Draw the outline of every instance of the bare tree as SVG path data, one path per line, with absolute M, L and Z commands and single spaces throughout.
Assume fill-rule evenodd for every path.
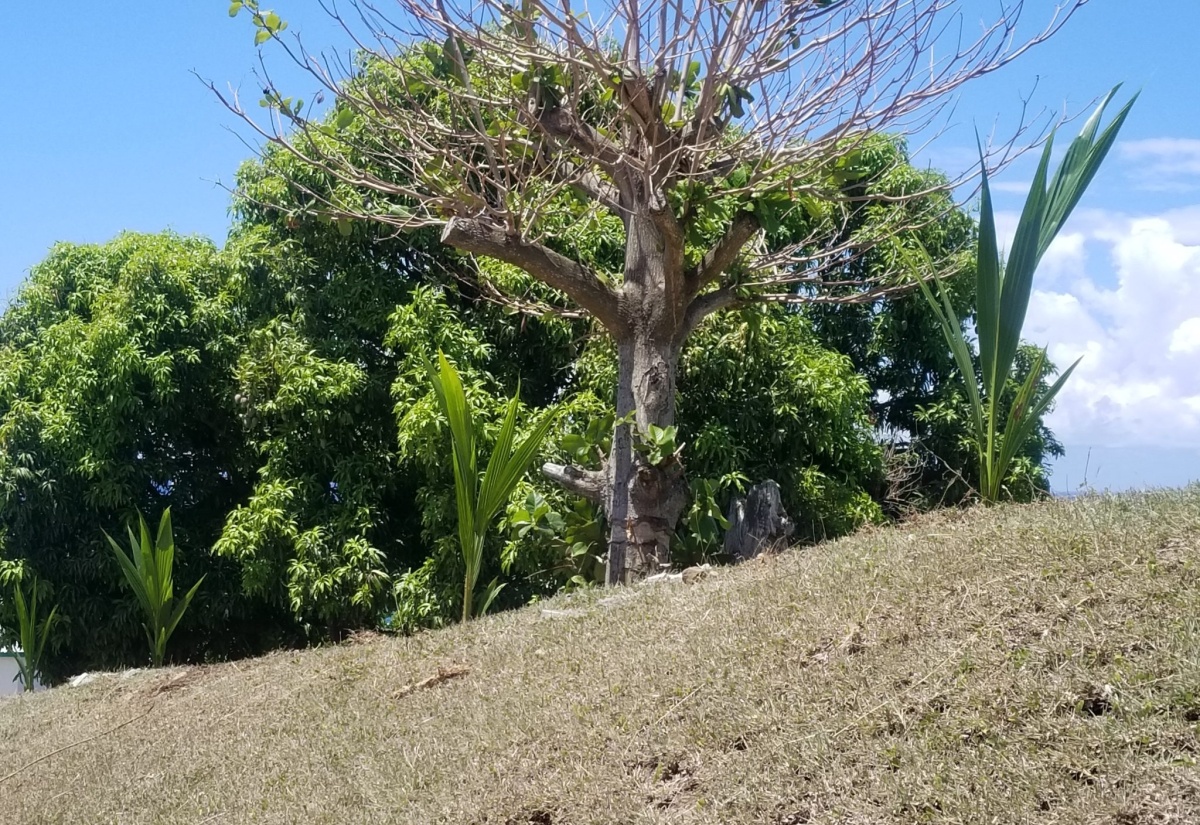
M 811 237 L 769 244 L 765 237 L 780 213 L 813 199 L 836 204 L 848 197 L 828 171 L 850 158 L 868 134 L 915 134 L 934 122 L 952 93 L 974 78 L 993 72 L 1055 33 L 1086 0 L 1065 1 L 1031 37 L 1016 36 L 1023 1 L 1000 2 L 995 22 L 970 27 L 956 0 L 608 0 L 588 6 L 585 0 L 396 1 L 388 5 L 361 0 L 327 8 L 359 46 L 354 66 L 308 52 L 299 40 L 282 37 L 285 22 L 247 1 L 261 42 L 273 39 L 338 99 L 336 116 L 312 121 L 263 74 L 265 102 L 273 116 L 261 124 L 242 109 L 235 93 L 221 98 L 269 140 L 325 172 L 350 198 L 309 191 L 333 216 L 381 222 L 403 230 L 438 224 L 445 244 L 518 267 L 594 318 L 615 341 L 619 374 L 615 400 L 618 425 L 609 459 L 601 471 L 547 464 L 543 472 L 566 487 L 603 504 L 610 518 L 609 584 L 650 571 L 668 560 L 670 537 L 688 496 L 679 454 L 652 462 L 634 447 L 637 438 L 674 423 L 677 361 L 687 336 L 711 313 L 753 301 L 870 301 L 906 286 L 882 275 L 847 290 L 832 265 L 872 239 L 844 236 L 831 247 L 814 249 Z M 554 248 L 544 216 L 566 197 L 587 205 L 582 220 L 615 216 L 624 228 L 624 261 L 620 272 L 606 273 Z M 989 155 L 998 163 L 1018 144 L 1014 137 Z

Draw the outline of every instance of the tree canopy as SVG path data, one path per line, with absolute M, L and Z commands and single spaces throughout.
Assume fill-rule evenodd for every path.
M 135 509 L 157 514 L 169 503 L 177 505 L 177 534 L 181 547 L 177 579 L 187 585 L 207 573 L 208 580 L 179 636 L 182 645 L 223 655 L 242 655 L 297 638 L 291 615 L 244 597 L 240 569 L 207 555 L 228 513 L 248 492 L 252 462 L 232 400 L 241 319 L 224 283 L 230 271 L 211 242 L 172 236 L 124 235 L 100 247 L 60 244 L 32 273 L 0 319 L 0 580 L 6 584 L 33 573 L 63 607 L 45 665 L 51 676 L 138 660 L 141 639 L 137 606 L 124 592 L 120 572 L 100 530 L 121 536 Z
M 772 4 L 756 0 L 618 3 L 593 8 L 545 0 L 514 4 L 491 0 L 465 7 L 402 0 L 394 17 L 361 2 L 339 19 L 361 47 L 353 69 L 321 60 L 285 38 L 286 23 L 253 0 L 238 0 L 230 13 L 247 8 L 259 43 L 275 40 L 337 100 L 332 118 L 309 118 L 303 104 L 265 79 L 263 100 L 273 119 L 261 125 L 234 98 L 225 100 L 268 140 L 326 177 L 318 187 L 301 177 L 292 180 L 314 210 L 340 222 L 358 219 L 403 230 L 437 226 L 446 245 L 515 267 L 558 294 L 555 302 L 590 316 L 616 343 L 616 428 L 609 455 L 598 468 L 547 466 L 547 473 L 602 505 L 609 519 L 608 582 L 617 583 L 651 572 L 669 560 L 673 531 L 689 499 L 685 463 L 677 451 L 650 462 L 638 443 L 675 427 L 680 358 L 687 339 L 711 313 L 765 300 L 789 303 L 868 302 L 913 286 L 912 267 L 856 268 L 849 284 L 844 260 L 920 228 L 937 216 L 911 213 L 931 190 L 903 185 L 892 199 L 876 201 L 870 221 L 855 221 L 873 136 L 926 123 L 946 96 L 1048 38 L 1079 4 L 1076 0 L 1024 43 L 1014 36 L 1022 4 L 1001 4 L 997 24 L 955 42 L 944 36 L 955 3 L 842 0 Z M 616 235 L 607 258 L 591 259 L 570 247 L 570 236 L 603 227 Z M 555 230 L 564 213 L 581 229 L 564 237 Z M 523 296 L 492 280 L 496 292 L 520 305 Z

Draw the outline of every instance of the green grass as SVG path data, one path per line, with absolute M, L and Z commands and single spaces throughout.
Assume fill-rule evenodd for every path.
M 0 701 L 0 820 L 20 822 L 537 823 L 1003 823 L 1185 823 L 1200 819 L 1200 487 L 1183 492 L 949 512 L 712 574 L 696 582 L 578 595 L 528 609 L 406 639 L 371 637 L 347 645 L 216 666 L 105 675 L 90 685 Z

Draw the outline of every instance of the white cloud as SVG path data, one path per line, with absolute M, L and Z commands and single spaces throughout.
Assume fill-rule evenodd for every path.
M 1137 188 L 1150 191 L 1173 192 L 1194 191 L 1197 187 L 1196 177 L 1200 175 L 1200 139 L 1164 137 L 1122 142 L 1117 145 L 1120 158 L 1133 164 L 1130 176 Z
M 1042 284 L 1059 282 L 1068 278 L 1077 278 L 1083 276 L 1086 262 L 1086 243 L 1088 236 L 1085 231 L 1076 231 L 1073 226 L 1071 231 L 1062 231 L 1054 240 L 1044 256 L 1038 271 L 1038 283 Z M 1011 247 L 1020 216 L 1018 212 L 1000 211 L 994 214 L 998 243 L 1003 257 Z
M 1094 210 L 1080 213 L 1057 242 L 1058 251 L 1049 253 L 1036 280 L 1024 337 L 1048 347 L 1052 359 L 1063 369 L 1081 355 L 1083 360 L 1063 391 L 1049 423 L 1063 442 L 1080 445 L 1109 446 L 1147 445 L 1200 447 L 1200 261 L 1200 206 L 1149 217 L 1134 217 Z
M 1191 354 L 1200 352 L 1200 316 L 1186 319 L 1177 327 L 1172 335 L 1169 349 L 1171 353 Z
M 1170 224 L 1172 231 L 1179 242 L 1191 246 L 1200 246 L 1200 205 L 1194 205 L 1171 210 L 1163 214 L 1162 218 Z
M 1151 168 L 1166 172 L 1200 175 L 1200 139 L 1182 138 L 1152 138 L 1148 139 L 1120 142 L 1118 145 L 1120 156 L 1131 161 L 1147 163 Z
M 1019 181 L 992 181 L 989 185 L 992 192 L 1008 193 L 1012 194 L 1025 195 L 1029 192 L 1032 186 L 1032 181 L 1029 180 Z

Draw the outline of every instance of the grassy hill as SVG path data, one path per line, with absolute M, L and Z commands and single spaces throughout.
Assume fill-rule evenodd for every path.
M 951 512 L 709 575 L 697 582 L 583 594 L 411 639 L 372 637 L 345 645 L 217 666 L 103 675 L 89 685 L 0 701 L 0 821 L 58 823 L 465 823 L 561 825 L 592 823 L 1112 823 L 1116 825 L 1200 822 L 1200 487 L 1181 492 Z

